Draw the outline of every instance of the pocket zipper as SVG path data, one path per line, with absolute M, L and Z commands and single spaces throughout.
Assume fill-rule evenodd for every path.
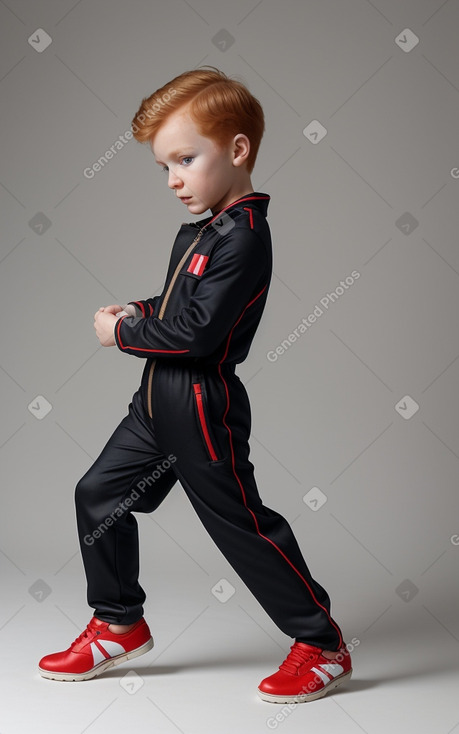
M 175 270 L 170 282 L 157 318 L 161 320 L 163 317 L 171 292 L 174 286 L 179 273 L 183 265 L 191 251 L 200 240 L 205 227 L 202 227 L 182 257 Z M 150 367 L 147 386 L 147 404 L 149 417 L 152 418 L 152 382 L 154 369 L 156 364 L 156 360 L 154 360 Z
M 207 448 L 210 455 L 213 461 L 218 461 L 218 457 L 213 446 L 209 433 L 204 411 L 203 398 L 200 383 L 193 383 L 193 387 L 198 411 L 199 418 L 202 430 Z

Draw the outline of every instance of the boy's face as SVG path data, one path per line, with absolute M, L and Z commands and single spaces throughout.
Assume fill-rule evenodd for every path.
M 195 124 L 186 111 L 182 109 L 173 113 L 160 128 L 156 134 L 151 147 L 156 161 L 168 175 L 168 185 L 183 202 L 191 213 L 200 214 L 210 209 L 215 214 L 240 196 L 241 183 L 246 190 L 248 174 L 238 153 L 233 141 L 222 149 L 211 139 L 201 135 Z

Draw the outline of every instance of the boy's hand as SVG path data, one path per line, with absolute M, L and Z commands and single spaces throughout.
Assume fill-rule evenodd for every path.
M 118 305 L 111 305 L 106 307 L 102 307 L 94 314 L 94 327 L 96 331 L 96 334 L 102 346 L 115 346 L 116 344 L 114 336 L 114 326 L 118 319 L 115 314 L 123 309 Z
M 110 305 L 108 306 L 99 308 L 94 317 L 94 319 L 99 312 L 104 312 L 116 315 L 117 312 L 122 311 L 123 307 L 119 305 Z

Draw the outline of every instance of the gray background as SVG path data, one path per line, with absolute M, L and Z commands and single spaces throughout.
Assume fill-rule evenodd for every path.
M 0 555 L 3 583 L 0 615 L 2 734 L 33 731 L 99 732 L 136 726 L 137 731 L 299 731 L 311 726 L 339 732 L 459 731 L 457 698 L 459 517 L 458 510 L 459 433 L 458 429 L 459 183 L 459 72 L 457 0 L 347 0 L 262 0 L 258 2 L 58 0 L 0 0 L 1 240 L 2 353 L 0 357 L 2 526 Z M 148 148 L 132 140 L 90 181 L 83 174 L 129 127 L 141 99 L 184 70 L 208 63 L 245 82 L 264 107 L 267 125 L 252 180 L 255 190 L 270 193 L 269 218 L 276 256 L 269 302 L 248 359 L 238 370 L 249 391 L 253 413 L 252 456 L 263 501 L 289 518 L 312 572 L 332 596 L 332 612 L 349 640 L 357 638 L 353 681 L 339 693 L 271 720 L 281 709 L 257 700 L 255 686 L 281 662 L 290 644 L 254 600 L 205 533 L 179 485 L 153 516 L 139 516 L 143 584 L 148 594 L 145 614 L 157 643 L 151 655 L 86 684 L 61 684 L 39 678 L 35 664 L 43 654 L 66 647 L 90 619 L 73 509 L 73 489 L 125 414 L 144 362 L 98 345 L 92 318 L 98 306 L 148 297 L 161 291 L 172 242 L 181 222 L 196 219 L 173 197 Z M 275 363 L 266 357 L 355 269 L 361 275 Z M 317 120 L 327 132 L 316 144 L 305 129 Z M 39 53 L 44 34 L 53 41 Z

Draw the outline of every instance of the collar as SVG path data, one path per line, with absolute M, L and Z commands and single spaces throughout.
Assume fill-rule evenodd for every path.
M 206 226 L 216 220 L 225 212 L 230 213 L 233 209 L 242 208 L 246 205 L 251 208 L 255 208 L 261 212 L 266 217 L 269 203 L 271 198 L 268 194 L 261 192 L 251 192 L 236 200 L 222 209 L 216 214 L 195 222 L 192 224 L 201 228 Z

